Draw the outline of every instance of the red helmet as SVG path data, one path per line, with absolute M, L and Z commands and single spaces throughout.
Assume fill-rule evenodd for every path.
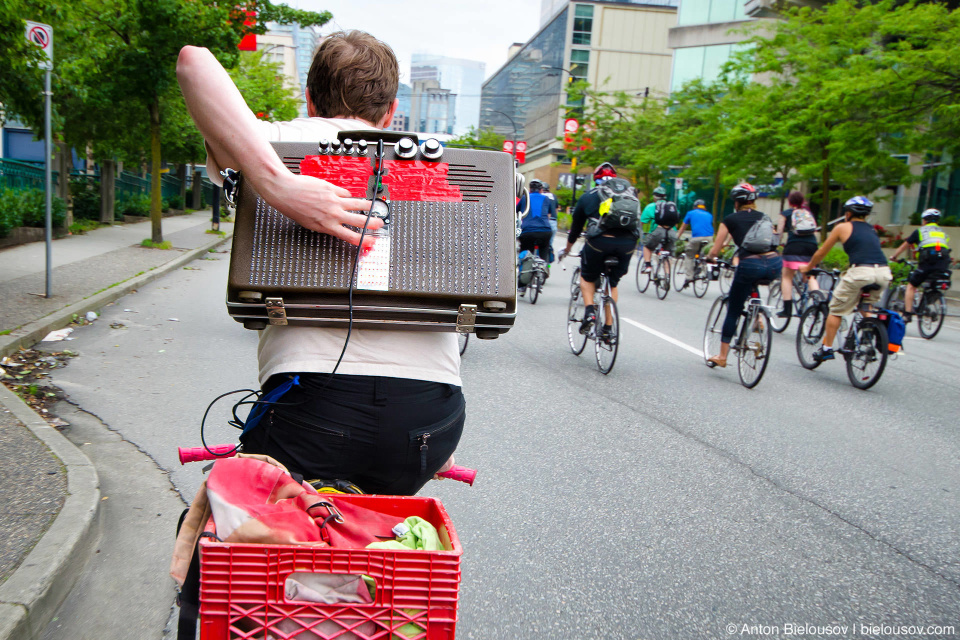
M 596 168 L 593 174 L 594 179 L 600 179 L 616 177 L 617 175 L 616 170 L 612 164 L 608 162 L 604 162 Z
M 730 193 L 730 197 L 736 202 L 754 202 L 757 197 L 757 192 L 755 187 L 748 183 L 744 182 L 733 188 Z

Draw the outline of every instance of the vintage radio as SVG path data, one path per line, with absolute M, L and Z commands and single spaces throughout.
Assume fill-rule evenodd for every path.
M 515 177 L 513 159 L 503 152 L 445 148 L 435 139 L 418 140 L 415 134 L 380 131 L 340 132 L 336 141 L 272 143 L 276 151 L 291 172 L 318 177 L 349 190 L 354 197 L 377 199 L 373 214 L 387 220 L 372 250 L 361 256 L 353 279 L 352 310 L 354 327 L 399 330 L 457 331 L 493 339 L 513 326 L 516 315 Z M 332 236 L 307 230 L 268 205 L 241 176 L 233 194 L 237 207 L 226 304 L 230 315 L 250 329 L 261 329 L 269 324 L 344 327 L 348 324 L 350 280 L 357 248 Z M 374 172 L 378 165 L 382 171 L 379 182 Z

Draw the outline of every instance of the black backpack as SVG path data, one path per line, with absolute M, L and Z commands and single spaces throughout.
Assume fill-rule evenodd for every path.
M 656 224 L 663 227 L 670 228 L 679 223 L 679 214 L 675 203 L 668 201 L 661 201 L 656 204 L 654 219 Z
M 600 204 L 599 208 L 600 218 L 592 220 L 587 236 L 594 237 L 603 233 L 615 230 L 628 230 L 638 237 L 640 232 L 640 219 L 641 211 L 639 201 L 635 195 L 631 184 L 626 180 L 618 178 L 610 178 L 597 188 Z

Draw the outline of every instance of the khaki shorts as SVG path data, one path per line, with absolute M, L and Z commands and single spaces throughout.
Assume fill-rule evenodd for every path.
M 869 292 L 869 297 L 864 300 L 876 304 L 884 290 L 892 280 L 892 273 L 888 266 L 858 266 L 850 268 L 842 275 L 838 284 L 833 293 L 828 312 L 832 315 L 842 316 L 852 313 L 860 302 L 860 294 L 863 287 L 872 284 L 879 284 L 881 289 Z

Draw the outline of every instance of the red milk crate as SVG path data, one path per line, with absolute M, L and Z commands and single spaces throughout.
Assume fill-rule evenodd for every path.
M 200 640 L 448 640 L 454 638 L 462 549 L 452 522 L 439 500 L 433 498 L 362 495 L 340 495 L 336 498 L 397 517 L 398 523 L 411 516 L 419 516 L 436 527 L 446 550 L 438 552 L 340 548 L 258 544 L 222 543 L 206 537 L 200 541 Z M 372 604 L 322 604 L 287 601 L 284 584 L 292 573 L 330 574 L 372 577 L 377 585 Z M 213 531 L 212 519 L 206 530 Z

